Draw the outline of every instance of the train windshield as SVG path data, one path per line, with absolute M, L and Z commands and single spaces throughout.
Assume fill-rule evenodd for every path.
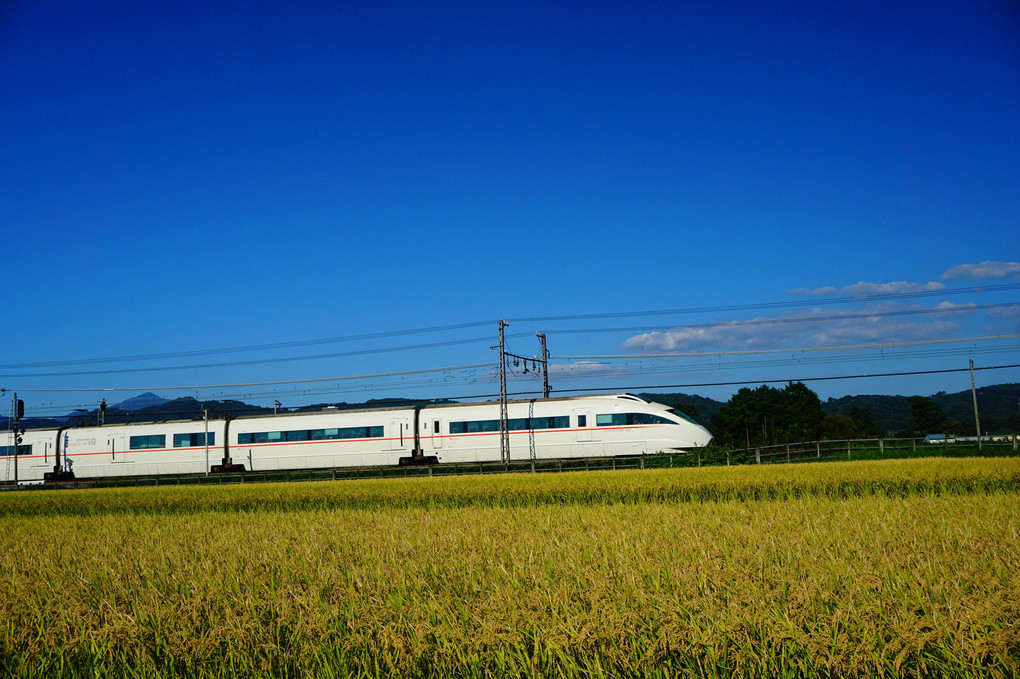
M 670 408 L 668 412 L 681 418 L 693 424 L 700 425 L 698 421 L 689 415 L 677 409 Z

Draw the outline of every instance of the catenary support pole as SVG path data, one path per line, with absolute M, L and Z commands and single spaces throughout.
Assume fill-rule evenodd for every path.
M 550 390 L 548 379 L 548 352 L 546 344 L 546 335 L 543 333 L 539 333 L 535 332 L 540 341 L 543 367 L 543 398 L 549 398 Z
M 14 462 L 14 486 L 17 487 L 19 479 L 18 454 L 18 442 L 17 444 L 19 423 L 18 418 L 18 402 L 17 393 L 14 393 L 12 405 L 13 409 L 13 426 L 12 435 Z
M 209 462 L 209 439 L 208 416 L 208 410 L 204 408 L 205 436 L 205 475 L 208 476 L 210 467 Z
M 976 396 L 976 392 L 974 376 L 974 364 L 972 359 L 969 360 L 970 373 L 972 388 L 972 396 L 974 412 L 976 432 L 977 434 L 979 450 L 982 446 L 981 435 L 978 407 Z
M 510 462 L 510 448 L 508 422 L 508 412 L 506 378 L 506 366 L 504 330 L 509 324 L 506 320 L 499 320 L 499 346 L 500 404 L 500 443 L 501 461 L 505 466 Z

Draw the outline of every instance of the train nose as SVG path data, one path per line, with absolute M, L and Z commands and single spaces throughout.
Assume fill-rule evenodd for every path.
M 697 447 L 702 447 L 708 445 L 714 437 L 704 426 L 698 426 L 692 433 L 692 437 L 693 445 Z

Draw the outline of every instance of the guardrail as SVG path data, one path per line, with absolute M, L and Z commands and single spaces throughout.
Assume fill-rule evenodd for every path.
M 760 464 L 782 464 L 806 462 L 867 460 L 921 457 L 1017 456 L 1018 435 L 1003 437 L 985 437 L 979 443 L 976 438 L 929 442 L 924 439 L 858 439 L 791 443 L 732 450 L 700 449 L 684 452 L 646 454 L 633 456 L 512 461 L 505 465 L 500 462 L 456 463 L 417 467 L 358 467 L 315 470 L 248 472 L 243 473 L 178 475 L 85 479 L 60 484 L 0 486 L 0 490 L 64 488 L 206 485 L 227 485 L 251 483 L 333 481 L 363 479 L 430 477 L 520 473 L 556 473 L 560 472 Z
M 1018 435 L 1003 436 L 975 437 L 961 437 L 943 440 L 932 440 L 912 438 L 860 439 L 818 441 L 780 444 L 732 450 L 725 452 L 726 460 L 723 464 L 767 464 L 835 460 L 893 459 L 915 457 L 1014 456 L 1018 451 Z

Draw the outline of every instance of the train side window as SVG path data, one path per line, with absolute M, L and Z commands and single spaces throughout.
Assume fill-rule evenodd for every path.
M 166 435 L 143 435 L 139 436 L 130 436 L 129 445 L 131 450 L 147 449 L 164 448 L 166 443 Z
M 192 434 L 174 434 L 173 443 L 173 447 L 193 447 L 205 445 L 205 433 L 194 433 Z M 209 446 L 215 445 L 215 432 L 209 432 Z
M 578 427 L 586 427 L 586 415 L 578 415 Z
M 627 424 L 627 414 L 617 413 L 619 414 L 596 414 L 596 426 L 619 426 Z
M 434 425 L 433 432 L 439 435 L 440 431 L 440 424 L 439 420 L 434 420 Z

